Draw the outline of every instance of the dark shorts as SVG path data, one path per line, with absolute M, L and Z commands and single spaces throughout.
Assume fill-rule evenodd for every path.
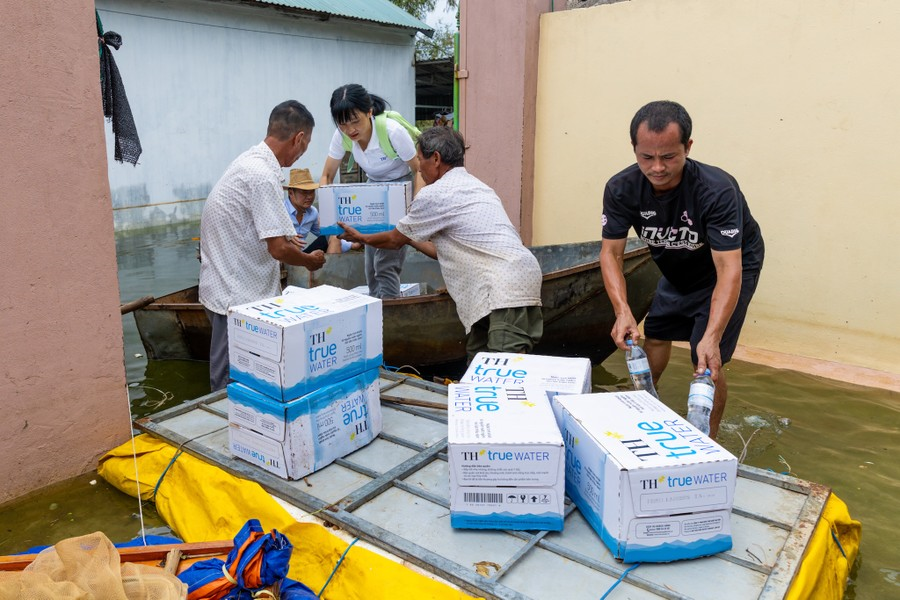
M 696 347 L 705 332 L 708 323 L 711 298 L 714 286 L 684 294 L 675 289 L 664 276 L 660 280 L 647 317 L 644 323 L 644 335 L 648 338 L 670 341 L 690 341 L 692 363 L 697 365 Z M 740 295 L 732 315 L 724 331 L 720 344 L 721 359 L 723 364 L 730 361 L 736 346 L 746 315 L 748 307 L 758 283 L 760 272 L 743 273 Z
M 322 250 L 323 252 L 327 252 L 328 243 L 330 236 L 324 235 L 320 235 L 315 238 L 312 242 L 308 244 L 303 248 L 303 252 L 307 253 L 311 253 L 317 250 Z
M 542 307 L 536 306 L 495 309 L 474 324 L 467 338 L 466 348 L 469 363 L 477 353 L 483 351 L 496 352 L 529 353 L 539 341 L 543 333 Z

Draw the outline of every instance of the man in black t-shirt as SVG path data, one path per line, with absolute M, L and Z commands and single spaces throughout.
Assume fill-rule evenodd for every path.
M 764 260 L 764 245 L 760 230 L 735 179 L 720 169 L 688 159 L 691 144 L 691 119 L 685 109 L 673 101 L 654 101 L 641 108 L 631 122 L 630 135 L 637 162 L 609 179 L 603 198 L 601 265 L 605 286 L 617 316 L 611 335 L 619 348 L 625 350 L 628 337 L 635 341 L 641 336 L 627 301 L 626 284 L 622 269 L 626 237 L 632 226 L 651 249 L 651 255 L 663 274 L 644 326 L 646 351 L 654 382 L 658 381 L 669 360 L 672 341 L 689 341 L 696 373 L 709 369 L 717 387 L 710 422 L 710 437 L 716 437 L 727 399 L 727 384 L 722 366 L 731 359 Z

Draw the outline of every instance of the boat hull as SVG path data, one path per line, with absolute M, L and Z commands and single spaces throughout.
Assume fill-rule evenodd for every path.
M 600 363 L 616 349 L 609 334 L 615 321 L 613 308 L 605 292 L 599 262 L 600 241 L 531 248 L 544 271 L 542 293 L 544 336 L 533 352 L 540 354 L 589 357 L 593 363 Z M 423 284 L 427 293 L 412 297 L 385 300 L 383 306 L 385 363 L 390 366 L 427 366 L 459 362 L 465 359 L 465 331 L 458 317 L 455 303 L 446 292 L 438 262 L 411 250 L 404 265 L 402 281 Z M 198 300 L 196 286 L 158 299 L 153 303 L 134 312 L 136 323 L 148 357 L 152 359 L 188 359 L 209 360 L 210 325 Z M 649 308 L 660 274 L 646 247 L 633 239 L 626 250 L 624 266 L 630 304 L 637 320 L 641 320 Z M 359 253 L 330 256 L 325 268 L 313 273 L 301 267 L 287 267 L 286 284 L 310 287 L 326 284 L 348 289 L 365 283 L 363 256 Z

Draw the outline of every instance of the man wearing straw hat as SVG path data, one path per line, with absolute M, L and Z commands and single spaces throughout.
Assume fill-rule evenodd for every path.
M 317 208 L 313 206 L 319 184 L 314 181 L 308 169 L 291 169 L 289 183 L 283 188 L 289 193 L 284 203 L 298 237 L 298 242 L 305 252 L 309 253 L 319 249 L 330 254 L 335 254 L 361 248 L 362 244 L 356 244 L 340 239 L 336 236 L 321 236 L 319 226 L 319 217 Z M 317 237 L 311 244 L 306 244 L 306 237 L 310 232 Z
M 281 294 L 279 261 L 315 270 L 324 266 L 325 258 L 323 251 L 303 252 L 295 240 L 296 234 L 283 204 L 283 168 L 292 166 L 307 149 L 315 121 L 304 105 L 295 100 L 288 100 L 275 107 L 271 112 L 265 139 L 242 154 L 231 163 L 209 194 L 201 215 L 201 265 L 199 283 L 199 298 L 206 311 L 212 326 L 210 353 L 210 385 L 213 392 L 227 386 L 229 367 L 227 325 L 228 308 Z

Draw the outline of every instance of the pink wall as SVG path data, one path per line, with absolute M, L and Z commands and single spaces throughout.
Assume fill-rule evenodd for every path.
M 0 210 L 0 372 L 0 504 L 34 489 L 91 470 L 102 452 L 127 439 L 129 427 L 112 216 L 100 92 L 94 5 L 93 0 L 28 0 L 0 0 L 0 67 L 4 90 L 0 110 Z
M 534 154 L 534 136 L 540 15 L 553 9 L 560 10 L 566 8 L 564 0 L 462 0 L 460 16 L 460 130 L 467 142 L 466 167 L 470 172 L 484 181 L 498 193 L 514 226 L 518 228 L 525 244 L 529 244 L 532 236 Z

